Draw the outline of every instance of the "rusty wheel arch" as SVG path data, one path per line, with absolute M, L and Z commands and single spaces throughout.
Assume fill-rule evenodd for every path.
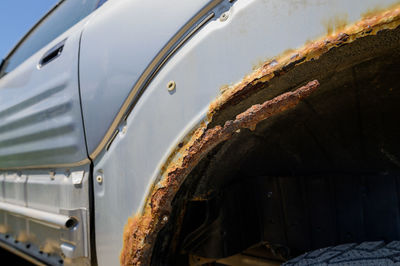
M 207 122 L 201 123 L 176 149 L 162 169 L 159 181 L 154 185 L 147 198 L 145 206 L 142 212 L 129 219 L 124 230 L 123 248 L 120 259 L 122 265 L 146 265 L 150 264 L 153 248 L 158 234 L 163 227 L 167 223 L 172 210 L 171 202 L 185 179 L 204 156 L 220 143 L 229 139 L 239 130 L 243 128 L 254 129 L 259 122 L 294 107 L 305 97 L 309 95 L 318 88 L 319 82 L 315 80 L 306 80 L 289 89 L 294 91 L 285 92 L 275 91 L 267 95 L 269 100 L 256 104 L 246 100 L 269 87 L 277 79 L 284 76 L 296 67 L 306 63 L 315 61 L 333 49 L 341 47 L 367 37 L 376 35 L 380 32 L 386 30 L 395 30 L 400 24 L 400 7 L 394 7 L 389 10 L 376 14 L 371 14 L 361 20 L 338 31 L 313 42 L 310 42 L 303 47 L 289 54 L 285 54 L 265 63 L 258 69 L 237 84 L 225 90 L 223 94 L 210 105 Z M 177 153 L 182 155 L 177 157 Z

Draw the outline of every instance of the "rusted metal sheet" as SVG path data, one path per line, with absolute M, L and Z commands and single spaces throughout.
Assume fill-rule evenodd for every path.
M 257 123 L 279 113 L 296 106 L 302 99 L 310 95 L 319 86 L 319 82 L 315 80 L 300 88 L 293 92 L 288 92 L 263 103 L 264 104 L 255 105 L 244 112 L 236 116 L 236 119 L 227 121 L 224 126 L 217 126 L 211 129 L 205 131 L 193 141 L 182 161 L 180 166 L 170 167 L 167 170 L 168 174 L 153 191 L 152 195 L 149 199 L 146 210 L 142 216 L 137 216 L 129 221 L 126 230 L 131 233 L 125 234 L 124 244 L 125 250 L 121 259 L 121 264 L 148 264 L 150 259 L 151 245 L 155 240 L 156 234 L 160 229 L 168 220 L 171 209 L 170 203 L 184 178 L 200 160 L 200 159 L 218 144 L 228 139 L 239 130 L 243 128 L 254 129 Z
M 149 265 L 151 258 L 152 250 L 158 233 L 168 221 L 171 210 L 171 202 L 185 178 L 202 158 L 218 144 L 228 139 L 242 128 L 254 129 L 257 123 L 295 106 L 301 99 L 311 94 L 319 85 L 318 81 L 312 81 L 293 92 L 289 92 L 276 97 L 259 105 L 254 105 L 239 115 L 233 120 L 226 121 L 223 126 L 217 125 L 211 128 L 207 128 L 207 123 L 202 123 L 188 136 L 186 140 L 177 147 L 162 169 L 161 178 L 153 187 L 146 201 L 144 209 L 134 217 L 129 219 L 124 230 L 124 244 L 120 259 L 122 265 Z M 396 29 L 400 24 L 400 5 L 384 11 L 370 13 L 357 23 L 345 27 L 316 41 L 307 43 L 303 48 L 282 55 L 264 64 L 237 84 L 229 88 L 224 88 L 223 94 L 210 105 L 207 122 L 212 121 L 213 117 L 227 107 L 241 101 L 263 88 L 267 87 L 272 79 L 283 75 L 296 66 L 305 62 L 317 59 L 334 47 L 339 47 L 364 37 L 374 35 L 385 29 Z
M 246 97 L 250 93 L 254 93 L 254 89 L 258 89 L 263 87 L 257 84 L 263 83 L 264 85 L 273 78 L 284 74 L 299 64 L 312 60 L 316 60 L 323 54 L 335 47 L 339 47 L 352 42 L 357 39 L 367 36 L 375 35 L 380 31 L 384 29 L 395 29 L 400 23 L 399 19 L 400 13 L 400 6 L 394 8 L 377 14 L 377 11 L 367 13 L 374 15 L 369 15 L 355 24 L 344 27 L 340 31 L 336 31 L 334 34 L 330 34 L 314 42 L 310 42 L 300 49 L 296 51 L 290 51 L 272 60 L 267 62 L 254 72 L 246 77 L 237 85 L 230 89 L 225 89 L 225 93 L 210 105 L 209 119 L 211 120 L 215 113 L 221 110 L 225 107 L 235 103 Z

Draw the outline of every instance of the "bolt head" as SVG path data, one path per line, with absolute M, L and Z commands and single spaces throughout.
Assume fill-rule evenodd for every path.
M 170 81 L 169 83 L 168 81 L 167 88 L 169 92 L 171 92 L 175 90 L 176 86 L 176 85 L 175 81 Z
M 103 177 L 100 175 L 99 174 L 96 178 L 96 180 L 100 185 L 103 181 Z

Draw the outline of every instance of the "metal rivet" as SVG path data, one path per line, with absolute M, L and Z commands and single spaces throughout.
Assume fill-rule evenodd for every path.
M 99 174 L 96 178 L 96 180 L 100 185 L 103 181 L 103 177 L 100 175 Z
M 174 90 L 175 90 L 176 86 L 176 85 L 175 81 L 170 81 L 169 83 L 168 81 L 167 88 L 169 92 L 170 90 L 170 92 Z
M 228 12 L 226 12 L 222 14 L 220 18 L 221 23 L 222 22 L 227 20 L 229 16 Z

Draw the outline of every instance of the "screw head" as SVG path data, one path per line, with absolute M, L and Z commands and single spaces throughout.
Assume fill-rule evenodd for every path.
M 175 90 L 176 86 L 176 85 L 175 81 L 170 81 L 169 83 L 168 81 L 167 88 L 169 92 L 171 92 Z
M 226 21 L 229 17 L 229 16 L 228 12 L 223 13 L 220 17 L 220 20 L 221 22 Z
M 97 175 L 96 180 L 100 185 L 103 181 L 103 177 L 101 175 Z

